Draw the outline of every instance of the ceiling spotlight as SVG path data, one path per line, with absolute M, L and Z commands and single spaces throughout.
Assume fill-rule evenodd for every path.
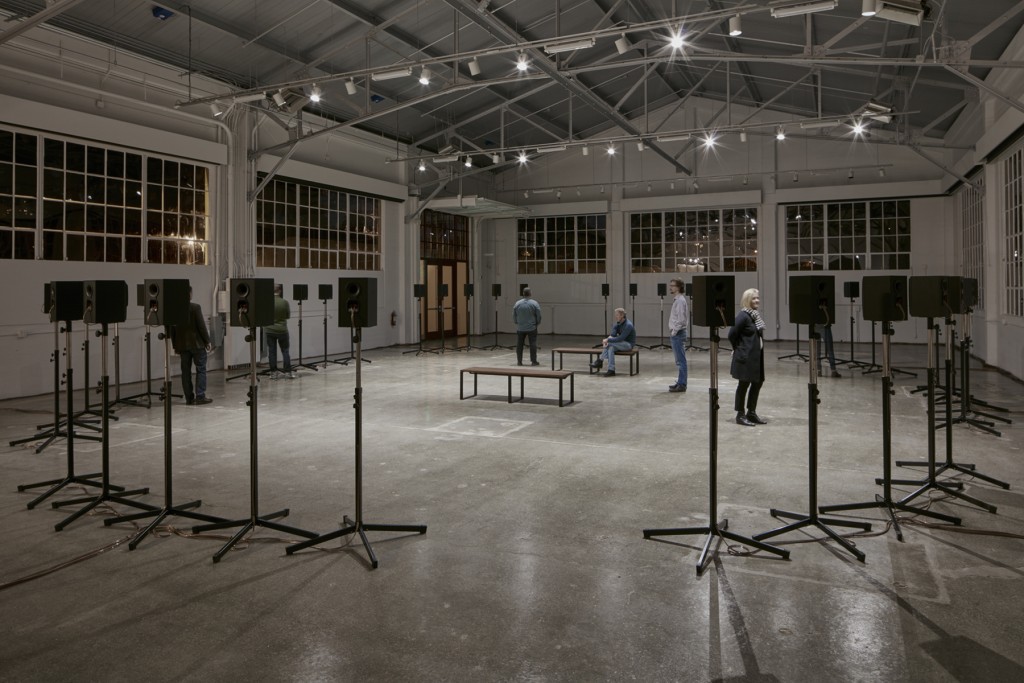
M 699 184 L 697 180 L 693 180 L 693 192 L 695 193 L 699 192 L 700 189 Z
M 578 186 L 576 189 L 577 198 L 581 196 L 581 190 Z
M 421 70 L 419 78 L 419 83 L 423 85 L 429 85 L 431 76 L 431 71 L 425 65 Z
M 670 181 L 670 190 L 675 190 L 675 183 L 674 181 Z
M 876 0 L 862 0 L 862 10 L 861 14 L 866 17 L 870 16 L 874 16 L 876 13 Z
M 225 112 L 224 108 L 216 102 L 211 102 L 210 107 L 211 113 L 213 117 L 218 118 L 222 116 Z
M 729 36 L 734 37 L 741 35 L 742 33 L 741 16 L 738 14 L 729 19 Z
M 523 195 L 524 198 L 529 198 L 529 192 L 528 190 L 524 190 Z
M 652 187 L 651 183 L 648 183 L 646 187 L 647 192 L 651 192 L 652 191 Z
M 279 90 L 273 94 L 273 99 L 275 103 L 278 107 L 283 108 L 287 106 L 287 101 L 282 91 Z
M 472 167 L 472 160 L 471 156 L 467 155 L 464 160 L 464 164 L 466 168 Z
M 779 126 L 777 130 L 776 135 L 776 140 L 780 141 L 784 141 L 786 139 L 786 135 L 783 127 Z
M 421 160 L 418 165 L 418 169 L 416 169 L 420 172 L 422 172 L 426 171 L 426 167 L 425 162 Z
M 773 18 L 782 18 L 802 15 L 831 10 L 837 6 L 838 0 L 813 0 L 815 1 L 801 0 L 795 3 L 791 0 L 787 0 L 784 2 L 779 2 L 771 7 L 771 14 Z
M 630 42 L 625 36 L 625 33 L 621 37 L 614 42 L 617 51 L 620 55 L 630 51 L 633 47 Z
M 527 154 L 523 151 L 521 151 L 518 156 L 517 159 L 520 164 L 525 164 L 528 160 Z
M 742 181 L 742 185 L 746 186 L 747 184 L 748 186 L 748 177 L 746 176 L 745 175 Z
M 322 92 L 319 86 L 313 85 L 310 96 L 310 100 L 314 103 L 320 102 L 321 98 Z
M 847 179 L 853 179 L 854 177 L 854 172 L 852 168 L 848 170 Z
M 638 140 L 637 143 L 637 150 L 642 152 L 645 148 L 644 141 L 642 140 Z
M 345 88 L 349 96 L 357 94 L 357 87 L 355 83 L 353 78 L 349 78 L 345 83 Z
M 607 149 L 607 154 L 610 156 L 614 156 L 616 152 L 616 149 L 614 145 L 610 144 L 609 145 Z
M 670 35 L 669 43 L 672 48 L 677 50 L 683 48 L 684 42 L 681 32 L 675 32 Z
M 479 76 L 481 72 L 481 68 L 476 56 L 468 61 L 467 65 L 471 76 Z
M 713 134 L 709 133 L 703 140 L 703 144 L 705 148 L 712 148 L 716 143 L 716 138 Z
M 799 177 L 798 173 L 794 172 L 792 176 L 792 181 L 795 183 L 799 181 Z
M 559 188 L 555 193 L 556 199 L 560 199 L 562 194 L 561 190 Z
M 493 153 L 491 156 L 491 160 L 493 164 L 499 164 L 501 160 L 501 156 L 497 153 Z
M 879 168 L 878 173 L 878 174 L 880 178 L 884 178 L 886 177 L 886 173 L 884 168 Z
M 523 72 L 527 71 L 529 66 L 527 58 L 525 54 L 520 53 L 516 63 L 516 67 L 519 71 Z
M 742 143 L 746 143 L 748 139 L 747 137 L 747 133 L 745 130 L 741 130 L 739 134 L 740 140 Z
M 605 190 L 604 185 L 601 185 L 599 188 L 599 192 L 600 194 L 604 194 Z
M 866 128 L 864 124 L 861 120 L 856 120 L 852 126 L 852 130 L 855 135 L 860 136 L 864 134 Z
M 583 145 L 581 149 L 581 152 L 583 156 L 588 156 L 589 154 L 589 149 L 588 145 Z

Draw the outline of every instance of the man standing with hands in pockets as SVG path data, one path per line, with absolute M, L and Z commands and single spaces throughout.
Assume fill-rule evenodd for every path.
M 684 293 L 684 285 L 682 280 L 674 277 L 669 284 L 670 293 L 674 296 L 668 325 L 671 344 L 678 372 L 676 383 L 669 386 L 669 391 L 673 393 L 681 393 L 686 391 L 688 375 L 687 362 L 685 351 L 687 340 L 687 330 L 689 319 L 689 309 L 687 297 Z

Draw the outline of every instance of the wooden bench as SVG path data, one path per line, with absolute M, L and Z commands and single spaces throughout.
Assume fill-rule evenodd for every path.
M 570 380 L 570 394 L 569 403 L 574 403 L 574 372 L 564 370 L 543 370 L 535 368 L 513 367 L 471 367 L 460 370 L 460 400 L 477 396 L 478 390 L 478 375 L 508 376 L 508 402 L 512 404 L 512 377 L 520 377 L 520 401 L 524 400 L 524 383 L 526 377 L 558 379 L 559 383 L 559 407 L 566 405 L 563 400 L 563 385 L 566 378 Z M 464 376 L 468 373 L 473 375 L 473 394 L 469 396 L 464 396 Z
M 601 347 L 557 347 L 552 349 L 551 354 L 551 364 L 552 370 L 555 370 L 555 355 L 558 354 L 558 370 L 562 370 L 562 358 L 563 354 L 577 354 L 588 355 L 589 361 L 592 363 L 596 357 L 600 356 L 604 349 Z M 638 374 L 640 370 L 639 351 L 639 347 L 634 346 L 633 348 L 627 351 L 616 351 L 616 357 L 629 357 L 629 375 L 632 376 Z M 591 367 L 589 371 L 592 375 L 598 371 Z M 635 370 L 634 367 L 634 357 L 635 359 Z

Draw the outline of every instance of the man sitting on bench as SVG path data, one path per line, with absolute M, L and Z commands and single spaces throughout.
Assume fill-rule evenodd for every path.
M 598 359 L 591 364 L 592 368 L 599 371 L 602 367 L 604 360 L 608 360 L 608 371 L 603 375 L 607 377 L 615 376 L 615 351 L 630 351 L 636 344 L 636 333 L 633 323 L 627 318 L 625 308 L 616 308 L 614 312 L 616 320 L 612 327 L 610 335 L 601 341 L 604 349 Z

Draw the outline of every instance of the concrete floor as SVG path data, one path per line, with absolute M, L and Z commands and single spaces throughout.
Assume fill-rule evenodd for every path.
M 868 556 L 863 564 L 813 530 L 777 538 L 793 555 L 788 562 L 729 542 L 700 579 L 694 573 L 702 536 L 644 541 L 642 528 L 704 525 L 708 522 L 709 353 L 691 351 L 689 393 L 668 394 L 675 370 L 670 351 L 643 351 L 639 376 L 588 377 L 583 356 L 566 357 L 566 366 L 576 370 L 576 404 L 559 409 L 554 381 L 528 381 L 526 403 L 505 403 L 505 379 L 482 377 L 480 398 L 458 400 L 460 367 L 514 364 L 514 354 L 503 350 L 416 356 L 397 348 L 368 350 L 364 367 L 364 521 L 429 524 L 427 535 L 369 533 L 381 567 L 371 572 L 362 545 L 351 538 L 288 556 L 282 543 L 298 538 L 263 529 L 216 565 L 210 560 L 230 531 L 190 539 L 161 532 L 130 552 L 124 543 L 136 527 L 126 522 L 104 527 L 102 517 L 132 510 L 117 504 L 53 531 L 74 508 L 25 510 L 34 495 L 15 486 L 63 475 L 67 448 L 62 440 L 35 456 L 30 448 L 5 446 L 51 416 L 51 396 L 0 403 L 1 597 L 0 681 L 412 680 L 591 681 L 1024 681 L 1024 553 L 1022 385 L 988 368 L 972 372 L 974 395 L 1012 410 L 1001 439 L 962 425 L 953 429 L 955 457 L 1012 484 L 1010 491 L 963 476 L 965 491 L 999 507 L 997 515 L 956 500 L 918 501 L 964 520 L 961 534 L 906 514 L 901 543 L 877 509 L 854 513 L 875 529 L 854 542 Z M 260 512 L 291 508 L 282 523 L 324 534 L 353 512 L 354 367 L 334 365 L 293 380 L 262 381 L 259 394 Z M 734 424 L 727 352 L 721 354 L 718 511 L 735 532 L 749 536 L 778 526 L 768 508 L 807 511 L 807 364 L 778 358 L 794 347 L 770 343 L 766 383 L 758 411 L 770 424 L 751 429 Z M 210 375 L 211 406 L 173 408 L 174 503 L 202 498 L 200 512 L 234 519 L 249 515 L 249 424 L 245 380 L 226 382 L 219 371 Z M 870 501 L 881 469 L 881 380 L 843 369 L 842 379 L 821 379 L 819 503 Z M 163 410 L 129 407 L 109 429 L 113 482 L 153 489 L 139 500 L 163 504 Z M 926 375 L 897 377 L 893 406 L 893 457 L 925 457 L 927 426 L 924 395 L 909 393 Z M 923 347 L 895 345 L 895 366 L 921 370 Z M 99 444 L 76 441 L 78 472 L 96 471 Z M 591 343 L 592 339 L 542 336 L 542 347 Z M 187 534 L 191 521 L 172 517 L 170 524 Z M 43 577 L 12 586 L 8 583 L 47 570 Z

